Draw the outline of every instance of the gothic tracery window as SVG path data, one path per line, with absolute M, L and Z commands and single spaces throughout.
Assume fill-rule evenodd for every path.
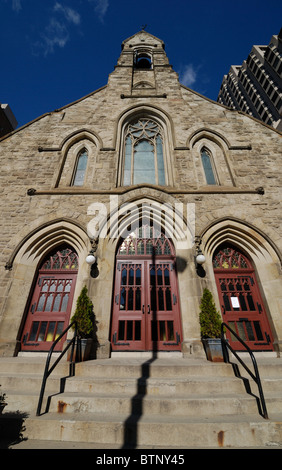
M 136 184 L 147 183 L 159 185 L 166 185 L 164 164 L 163 145 L 163 135 L 161 127 L 155 121 L 148 119 L 140 119 L 127 127 L 125 137 L 125 151 L 123 177 L 123 185 L 126 186 Z

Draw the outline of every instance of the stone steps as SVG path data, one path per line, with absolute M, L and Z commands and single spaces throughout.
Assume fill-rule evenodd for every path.
M 264 389 L 270 419 L 266 420 L 259 416 L 257 402 L 257 387 L 251 383 L 252 394 L 246 393 L 244 380 L 235 377 L 231 364 L 213 363 L 201 359 L 165 358 L 148 360 L 123 358 L 92 361 L 76 364 L 76 377 L 68 377 L 68 363 L 64 361 L 48 379 L 41 416 L 35 416 L 45 363 L 43 358 L 1 358 L 0 363 L 0 378 L 1 390 L 6 393 L 8 404 L 0 418 L 5 424 L 0 434 L 3 440 L 24 425 L 22 446 L 40 448 L 40 442 L 53 441 L 55 447 L 66 443 L 66 448 L 76 448 L 80 443 L 89 448 L 190 448 L 239 448 L 282 447 L 282 361 L 276 359 L 262 360 L 259 369 Z M 49 412 L 44 414 L 47 399 Z

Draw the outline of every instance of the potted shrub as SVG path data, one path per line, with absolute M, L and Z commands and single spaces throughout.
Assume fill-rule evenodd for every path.
M 6 395 L 7 394 L 3 393 L 4 394 L 0 393 L 0 414 L 2 413 L 4 409 L 7 404 L 5 400 L 6 396 Z M 1 388 L 1 384 L 0 386 Z
M 77 345 L 75 345 L 75 349 L 76 359 L 79 360 L 84 361 L 88 359 L 90 354 L 93 342 L 94 318 L 93 308 L 93 304 L 88 295 L 88 291 L 86 286 L 84 286 L 77 300 L 76 309 L 71 319 L 71 322 L 76 321 L 77 325 L 77 331 L 81 347 L 79 352 L 77 348 Z M 70 346 L 68 360 L 72 348 Z
M 208 360 L 215 362 L 223 362 L 223 356 L 221 340 L 221 326 L 222 320 L 220 315 L 216 308 L 213 298 L 212 293 L 205 287 L 201 300 L 200 309 L 200 320 L 201 336 L 202 340 Z

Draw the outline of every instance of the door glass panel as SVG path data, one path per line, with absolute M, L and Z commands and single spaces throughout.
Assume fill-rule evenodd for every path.
M 134 285 L 134 269 L 132 268 L 130 268 L 129 273 L 128 285 Z
M 258 341 L 262 341 L 264 339 L 263 336 L 260 325 L 260 321 L 254 321 L 254 326 L 257 338 Z
M 170 341 L 174 341 L 174 328 L 173 323 L 175 322 L 171 321 L 167 321 L 168 340 Z
M 29 337 L 29 341 L 35 341 L 36 339 L 39 323 L 40 322 L 36 321 L 32 323 L 32 327 L 31 332 Z
M 249 308 L 251 311 L 255 311 L 256 310 L 253 300 L 252 296 L 249 292 L 247 295 L 248 305 L 249 303 Z
M 230 311 L 231 309 L 231 308 L 228 295 L 226 294 L 223 295 L 224 306 L 227 311 Z
M 125 310 L 126 300 L 126 292 L 125 288 L 122 288 L 120 298 L 120 310 Z
M 249 341 L 255 341 L 255 338 L 251 322 L 250 321 L 246 321 L 245 324 L 246 328 Z
M 229 321 L 228 324 L 231 329 L 237 333 L 235 326 L 235 322 L 231 321 Z M 233 341 L 237 341 L 236 337 L 231 333 L 233 332 L 230 332 L 231 336 L 231 340 Z
M 68 301 L 69 297 L 69 294 L 65 294 L 63 297 L 62 305 L 61 307 L 61 311 L 64 312 L 67 310 Z
M 121 285 L 126 285 L 127 283 L 127 272 L 126 268 L 123 268 L 122 271 L 121 281 Z
M 39 300 L 37 308 L 37 311 L 43 311 L 45 300 L 46 297 L 44 296 L 47 294 L 41 294 Z
M 45 311 L 49 311 L 47 312 L 51 311 L 51 309 L 53 301 L 53 294 L 49 294 L 47 298 L 47 301 L 45 307 Z
M 158 291 L 158 309 L 160 310 L 164 310 L 164 299 L 163 292 L 162 288 L 159 288 Z
M 135 303 L 136 301 L 135 309 L 137 310 L 141 310 L 141 289 L 139 288 L 137 288 L 135 292 Z
M 125 321 L 121 320 L 119 322 L 118 339 L 119 340 L 124 340 L 125 326 Z
M 46 329 L 47 327 L 47 322 L 41 322 L 40 329 L 37 341 L 44 341 Z
M 54 312 L 58 312 L 60 309 L 60 307 L 61 295 L 57 294 L 54 301 L 53 310 Z
M 135 320 L 135 339 L 136 341 L 140 341 L 141 339 L 141 321 L 137 320 L 136 322 Z
M 241 308 L 242 311 L 246 311 L 248 310 L 245 300 L 244 294 L 242 293 L 240 293 L 239 296 L 239 300 Z
M 136 270 L 136 285 L 141 285 L 141 270 L 142 269 L 138 268 Z
M 54 334 L 56 323 L 57 322 L 50 322 L 49 325 L 47 334 L 46 339 L 46 341 L 53 341 Z
M 133 310 L 133 288 L 129 288 L 128 293 L 128 305 L 127 310 Z
M 159 268 L 157 271 L 157 283 L 158 285 L 162 285 L 162 270 Z
M 153 342 L 157 342 L 158 340 L 157 321 L 152 321 L 151 324 L 151 337 Z
M 166 288 L 165 292 L 166 300 L 166 310 L 168 311 L 172 310 L 171 293 L 170 288 Z
M 151 309 L 152 311 L 156 311 L 156 292 L 154 288 L 151 291 Z
M 165 268 L 164 273 L 164 277 L 165 285 L 170 285 L 170 281 L 169 270 L 168 268 Z
M 133 338 L 133 321 L 129 321 L 131 320 L 127 321 L 127 330 L 126 339 L 128 340 L 132 340 Z
M 165 321 L 161 321 L 159 322 L 160 334 L 160 341 L 166 341 L 167 337 L 166 339 Z
M 153 265 L 150 270 L 150 284 L 151 286 L 155 286 L 156 281 L 155 278 L 155 268 Z
M 240 337 L 243 341 L 246 341 L 246 336 L 244 328 L 244 322 L 238 321 L 240 322 L 237 322 L 238 333 Z
M 64 322 L 58 322 L 57 325 L 57 329 L 56 333 L 55 340 L 62 334 L 64 325 Z

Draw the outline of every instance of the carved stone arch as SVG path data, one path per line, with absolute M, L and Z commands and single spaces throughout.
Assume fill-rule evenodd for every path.
M 251 224 L 234 218 L 223 218 L 212 223 L 203 230 L 199 237 L 201 241 L 201 248 L 206 257 L 205 270 L 212 282 L 214 295 L 217 291 L 212 263 L 214 254 L 219 247 L 225 244 L 235 247 L 249 259 L 254 269 L 255 274 L 267 317 L 269 323 L 274 337 L 274 348 L 281 351 L 282 337 L 282 327 L 278 312 L 282 301 L 281 286 L 281 254 L 278 248 L 273 241 L 263 231 L 258 229 Z M 221 311 L 221 305 L 218 301 L 218 307 Z
M 174 178 L 174 166 L 172 159 L 174 144 L 174 134 L 172 122 L 168 115 L 162 110 L 154 106 L 139 105 L 130 108 L 122 113 L 119 118 L 117 128 L 117 132 L 115 138 L 117 145 L 119 157 L 118 161 L 117 182 L 117 186 L 122 185 L 123 177 L 123 170 L 125 146 L 125 137 L 126 127 L 130 124 L 139 119 L 150 119 L 159 125 L 163 132 L 163 144 L 164 160 L 166 179 L 166 185 L 173 186 Z
M 74 171 L 79 153 L 84 149 L 87 151 L 88 157 L 87 171 L 85 177 L 84 186 L 89 187 L 93 181 L 96 164 L 96 160 L 98 151 L 103 146 L 101 138 L 95 133 L 86 129 L 82 129 L 73 133 L 63 140 L 60 147 L 62 156 L 61 162 L 56 177 L 55 187 L 63 187 L 70 186 L 72 183 Z
M 62 218 L 41 225 L 24 236 L 15 248 L 7 264 L 11 272 L 9 290 L 9 300 L 4 304 L 2 314 L 1 331 L 4 336 L 0 338 L 0 350 L 2 345 L 8 353 L 12 355 L 16 353 L 19 347 L 22 331 L 30 301 L 30 295 L 32 294 L 38 271 L 44 259 L 52 250 L 63 245 L 71 247 L 78 254 L 78 263 L 79 269 L 77 275 L 76 285 L 73 294 L 73 306 L 87 278 L 89 277 L 89 266 L 86 264 L 85 259 L 89 250 L 89 239 L 85 230 L 82 226 L 74 221 Z
M 231 145 L 228 139 L 223 135 L 217 131 L 207 128 L 201 128 L 191 132 L 187 139 L 187 147 L 190 148 L 195 145 L 196 142 L 204 138 L 208 139 L 217 143 L 222 149 L 224 151 L 231 148 Z

